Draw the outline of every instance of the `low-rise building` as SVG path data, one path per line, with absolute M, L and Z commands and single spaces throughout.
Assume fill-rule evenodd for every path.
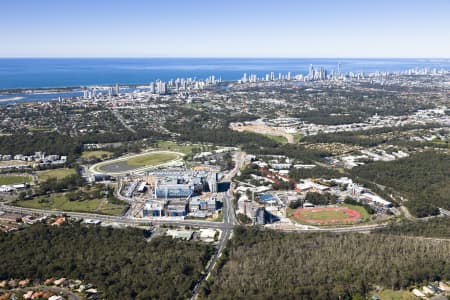
M 173 237 L 171 238 L 176 238 L 186 240 L 191 240 L 194 232 L 190 230 L 174 230 L 170 229 L 166 231 L 166 235 L 169 236 Z

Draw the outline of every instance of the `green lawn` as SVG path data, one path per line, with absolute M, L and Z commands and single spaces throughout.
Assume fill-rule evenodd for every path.
M 266 134 L 265 136 L 273 140 L 278 143 L 287 143 L 288 141 L 288 139 L 286 137 L 278 135 L 274 135 Z
M 56 210 L 84 212 L 105 214 L 112 215 L 117 215 L 121 213 L 125 206 L 125 205 L 112 204 L 103 199 L 98 199 L 79 201 L 69 201 L 66 197 L 64 193 L 58 194 L 53 194 L 49 197 L 45 196 L 38 197 L 30 200 L 17 201 L 15 205 L 28 208 Z
M 56 177 L 57 179 L 61 179 L 68 176 L 75 174 L 76 174 L 76 171 L 73 169 L 65 168 L 61 168 L 63 169 L 55 169 L 40 171 L 37 172 L 37 174 L 39 181 L 44 181 L 52 177 Z
M 377 296 L 382 300 L 417 300 L 418 298 L 414 296 L 411 292 L 407 291 L 400 291 L 386 290 L 382 290 L 384 291 L 371 293 L 372 295 L 376 295 Z
M 124 209 L 126 207 L 123 205 L 112 204 L 108 202 L 104 203 L 106 204 L 101 205 L 98 211 L 99 212 L 103 214 L 112 215 L 120 215 Z
M 99 159 L 110 158 L 113 154 L 113 153 L 109 151 L 100 150 L 96 150 L 94 151 L 83 151 L 81 158 L 88 159 L 96 158 Z
M 0 185 L 7 185 L 24 183 L 28 183 L 32 181 L 32 177 L 29 175 L 0 175 Z
M 175 159 L 179 156 L 173 153 L 148 153 L 150 154 L 146 154 L 133 157 L 127 160 L 127 164 L 131 166 L 148 166 L 161 164 Z

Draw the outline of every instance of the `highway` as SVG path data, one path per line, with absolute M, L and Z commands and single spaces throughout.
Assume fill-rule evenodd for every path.
M 192 294 L 191 300 L 196 299 L 198 295 L 199 288 L 204 280 L 208 279 L 213 269 L 214 269 L 226 246 L 227 242 L 231 237 L 233 227 L 236 225 L 235 210 L 233 206 L 233 186 L 231 182 L 230 188 L 227 192 L 223 194 L 223 206 L 222 210 L 223 214 L 222 232 L 217 247 L 217 251 L 210 260 L 206 268 L 204 273 L 196 284 L 193 289 Z M 236 152 L 234 156 L 235 165 L 233 169 L 225 175 L 222 181 L 225 182 L 231 181 L 231 180 L 239 171 L 244 164 L 245 156 L 245 152 Z
M 0 203 L 0 211 L 23 214 L 38 214 L 47 216 L 64 214 L 75 218 L 86 219 L 92 219 L 125 225 L 164 225 L 185 226 L 189 226 L 203 228 L 208 228 L 223 229 L 224 224 L 220 222 L 193 220 L 185 220 L 181 218 L 170 217 L 152 218 L 135 218 L 120 216 L 113 216 L 97 214 L 52 210 L 48 210 L 25 208 L 12 206 Z

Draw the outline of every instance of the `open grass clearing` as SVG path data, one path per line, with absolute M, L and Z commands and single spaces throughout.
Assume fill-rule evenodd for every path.
M 393 290 L 388 289 L 378 292 L 370 293 L 373 295 L 375 295 L 382 300 L 417 300 L 418 298 L 414 296 L 411 292 L 402 290 L 395 291 Z
M 192 153 L 192 150 L 201 147 L 202 145 L 193 144 L 187 143 L 183 144 L 179 144 L 175 142 L 171 141 L 160 141 L 156 143 L 156 147 L 160 150 L 167 150 L 179 152 L 187 155 Z
M 68 176 L 76 174 L 76 171 L 73 169 L 65 168 L 62 168 L 58 169 L 52 169 L 48 170 L 38 171 L 37 174 L 39 181 L 45 181 L 53 177 L 57 178 L 59 180 L 64 178 Z
M 81 156 L 82 159 L 106 159 L 110 158 L 113 154 L 113 153 L 109 151 L 99 150 L 94 150 L 92 151 L 83 151 L 82 155 Z
M 266 134 L 265 136 L 271 139 L 276 142 L 281 144 L 289 142 L 288 141 L 288 140 L 285 136 L 277 135 Z
M 115 204 L 111 204 L 105 199 L 97 199 L 77 201 L 69 201 L 64 193 L 59 193 L 57 194 L 53 194 L 49 196 L 42 196 L 29 200 L 17 201 L 15 205 L 22 207 L 38 209 L 59 210 L 64 211 L 68 211 L 83 212 L 104 214 L 113 215 L 118 215 L 122 212 L 126 205 Z
M 8 185 L 25 183 L 29 183 L 32 181 L 32 177 L 29 175 L 0 175 L 0 185 Z

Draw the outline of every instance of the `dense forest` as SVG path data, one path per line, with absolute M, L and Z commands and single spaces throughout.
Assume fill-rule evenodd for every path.
M 414 222 L 406 220 L 399 223 L 395 223 L 390 225 L 389 227 L 378 229 L 378 232 L 383 233 L 398 235 L 418 236 L 429 237 L 446 238 L 450 240 L 450 218 L 446 217 L 439 217 L 424 221 L 420 221 Z
M 144 241 L 144 231 L 135 229 L 117 229 L 98 227 L 87 227 L 79 225 L 67 225 L 59 227 L 40 225 L 35 225 L 30 228 L 16 233 L 0 233 L 0 279 L 23 278 L 43 279 L 53 277 L 63 277 L 82 280 L 96 285 L 104 294 L 105 299 L 185 299 L 189 297 L 193 286 L 198 279 L 212 253 L 212 247 L 201 243 L 176 240 L 168 237 L 156 237 L 149 242 Z
M 409 157 L 390 162 L 376 162 L 353 168 L 351 173 L 355 177 L 360 177 L 391 188 L 405 196 L 409 200 L 404 202 L 409 209 L 411 213 L 418 217 L 422 217 L 430 215 L 435 215 L 439 213 L 438 207 L 450 209 L 450 156 L 446 154 L 441 154 L 436 152 L 429 151 L 418 153 Z
M 363 299 L 374 284 L 394 289 L 405 288 L 415 283 L 441 279 L 450 279 L 450 241 L 433 241 L 416 238 L 379 234 L 360 234 L 356 233 L 338 234 L 289 234 L 253 228 L 237 227 L 234 236 L 230 242 L 219 268 L 202 288 L 202 297 L 210 299 L 337 299 Z

